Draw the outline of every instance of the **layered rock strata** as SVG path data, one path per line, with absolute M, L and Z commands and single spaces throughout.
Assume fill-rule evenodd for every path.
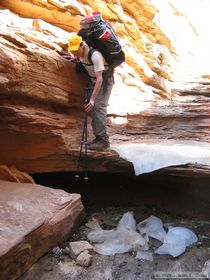
M 108 109 L 108 127 L 112 142 L 139 139 L 177 139 L 201 141 L 209 141 L 209 105 L 208 74 L 204 83 L 200 83 L 202 88 L 190 88 L 183 90 L 171 83 L 172 75 L 171 63 L 178 55 L 170 40 L 159 27 L 156 16 L 161 17 L 160 10 L 150 2 L 145 0 L 135 2 L 129 1 L 108 1 L 106 4 L 102 1 L 93 2 L 88 0 L 68 3 L 59 0 L 46 2 L 38 1 L 2 0 L 0 14 L 0 57 L 1 61 L 0 70 L 0 164 L 11 166 L 15 165 L 18 169 L 30 173 L 69 171 L 74 171 L 77 164 L 84 120 L 83 105 L 83 97 L 86 84 L 86 77 L 75 73 L 74 64 L 61 54 L 70 32 L 76 32 L 79 28 L 79 21 L 88 13 L 97 9 L 103 11 L 103 17 L 111 22 L 116 29 L 126 54 L 126 62 L 115 71 L 115 84 Z M 89 170 L 108 172 L 119 172 L 132 170 L 132 165 L 119 157 L 115 150 L 101 153 L 93 152 L 88 152 L 88 166 Z M 172 11 L 177 21 L 179 16 L 183 20 L 183 15 L 175 11 L 174 6 Z M 92 137 L 89 119 L 89 138 Z

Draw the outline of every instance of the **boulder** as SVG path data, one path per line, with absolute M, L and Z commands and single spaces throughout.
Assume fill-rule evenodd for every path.
M 11 280 L 16 279 L 23 273 L 44 254 L 68 238 L 74 229 L 77 227 L 84 217 L 84 208 L 82 204 L 80 195 L 75 193 L 71 194 L 59 189 L 53 189 L 36 184 L 11 182 L 0 180 L 0 190 L 1 194 L 0 201 L 0 279 L 4 279 Z

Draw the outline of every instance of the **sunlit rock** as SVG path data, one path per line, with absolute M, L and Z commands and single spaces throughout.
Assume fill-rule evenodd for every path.
M 0 168 L 0 180 L 11 181 L 9 182 L 27 183 L 35 183 L 32 177 L 28 174 L 26 172 L 22 172 L 19 170 L 14 166 L 10 166 L 10 167 L 3 165 L 1 165 Z
M 78 1 L 33 1 L 3 0 L 0 4 L 0 107 L 1 116 L 0 137 L 0 164 L 9 166 L 14 165 L 19 169 L 31 173 L 65 171 L 75 171 L 79 154 L 84 118 L 83 109 L 83 99 L 86 77 L 75 73 L 74 64 L 64 57 L 63 52 L 70 32 L 78 32 L 80 20 L 94 9 L 102 11 L 104 19 L 110 22 L 116 30 L 126 55 L 126 62 L 115 70 L 115 83 L 108 107 L 108 126 L 111 142 L 151 139 L 176 139 L 209 142 L 209 68 L 207 63 L 202 67 L 201 62 L 208 62 L 208 44 L 205 40 L 205 28 L 195 20 L 197 9 L 199 16 L 207 10 L 207 2 L 203 1 L 200 7 L 197 2 L 190 5 L 191 9 L 186 9 L 186 2 L 175 0 L 163 4 L 159 1 L 99 1 L 95 2 L 88 0 Z M 131 170 L 131 163 L 121 159 L 115 150 L 101 153 L 88 152 L 88 169 L 101 172 Z M 88 138 L 93 137 L 88 124 Z M 193 87 L 191 85 L 195 79 L 198 85 Z M 181 89 L 177 83 L 182 80 Z M 186 89 L 186 82 L 191 86 Z

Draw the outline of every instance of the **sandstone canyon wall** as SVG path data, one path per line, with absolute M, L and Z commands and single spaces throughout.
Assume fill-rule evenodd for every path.
M 61 52 L 67 41 L 70 32 L 78 32 L 80 20 L 94 9 L 102 11 L 104 19 L 109 20 L 116 29 L 126 55 L 126 62 L 115 70 L 115 85 L 108 110 L 109 132 L 114 142 L 136 138 L 176 138 L 176 134 L 171 125 L 171 119 L 176 125 L 181 122 L 180 138 L 190 139 L 195 129 L 195 138 L 199 135 L 205 142 L 208 137 L 208 119 L 209 107 L 205 107 L 205 101 L 201 102 L 200 107 L 195 110 L 193 105 L 182 108 L 177 102 L 174 106 L 171 102 L 187 91 L 182 89 L 171 90 L 176 75 L 174 66 L 178 64 L 180 55 L 172 39 L 162 30 L 158 24 L 161 20 L 161 8 L 154 4 L 159 1 L 138 0 L 134 1 L 126 0 L 92 1 L 88 0 L 70 1 L 52 0 L 48 1 L 36 0 L 2 0 L 0 4 L 0 143 L 0 164 L 9 165 L 15 165 L 18 169 L 32 174 L 42 172 L 75 171 L 83 123 L 83 114 L 82 110 L 84 89 L 86 85 L 86 77 L 75 72 L 74 65 L 62 56 Z M 89 156 L 89 169 L 99 171 L 121 171 L 125 168 L 125 164 L 116 152 L 97 153 L 91 152 Z M 190 34 L 196 38 L 196 32 L 184 16 L 172 5 L 172 1 L 167 1 L 167 7 L 178 22 L 182 21 L 188 26 Z M 193 117 L 197 117 L 196 110 L 199 114 L 199 122 L 196 126 L 188 127 L 187 134 L 185 128 L 186 122 L 185 113 Z M 208 72 L 204 80 L 208 85 Z M 203 95 L 209 97 L 208 90 Z M 202 96 L 203 79 L 200 92 Z

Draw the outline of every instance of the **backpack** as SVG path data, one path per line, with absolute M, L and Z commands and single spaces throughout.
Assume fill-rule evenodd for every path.
M 120 44 L 117 36 L 111 24 L 103 20 L 100 12 L 93 12 L 92 15 L 86 17 L 80 22 L 81 28 L 78 34 L 86 42 L 88 46 L 101 52 L 104 58 L 111 68 L 115 68 L 121 64 L 125 61 L 125 55 Z

